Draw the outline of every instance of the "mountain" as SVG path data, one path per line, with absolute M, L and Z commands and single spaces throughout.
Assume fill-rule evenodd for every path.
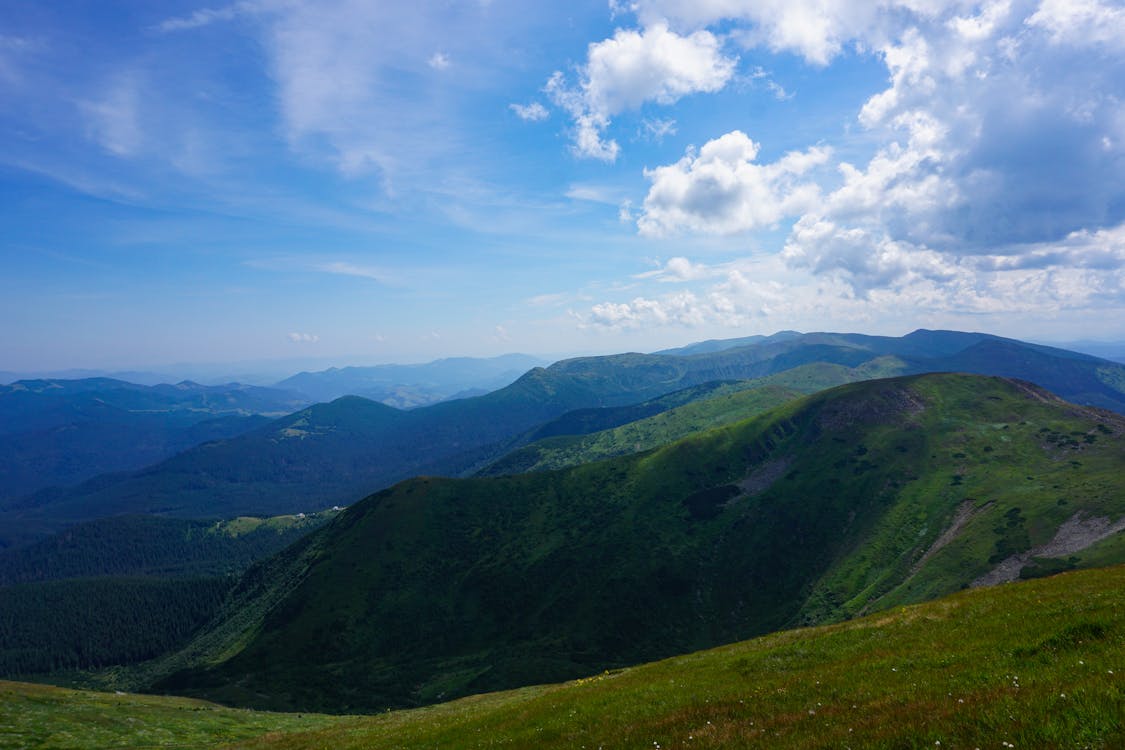
M 333 368 L 317 372 L 302 372 L 278 383 L 276 387 L 300 392 L 313 401 L 330 401 L 346 395 L 361 396 L 399 408 L 411 408 L 461 396 L 472 391 L 483 393 L 509 385 L 530 368 L 547 364 L 539 358 L 521 354 L 509 354 L 491 358 L 447 358 L 424 364 L 407 365 L 393 364 L 362 367 Z
M 155 513 L 186 517 L 221 518 L 242 515 L 274 515 L 348 504 L 372 491 L 418 474 L 469 475 L 526 443 L 533 429 L 578 409 L 623 407 L 710 382 L 764 377 L 807 365 L 850 369 L 860 378 L 940 371 L 964 371 L 1017 376 L 1048 387 L 1064 398 L 1125 412 L 1125 366 L 1082 354 L 975 333 L 921 330 L 900 338 L 828 333 L 808 334 L 689 356 L 629 354 L 571 359 L 528 371 L 511 385 L 483 396 L 454 400 L 406 411 L 354 397 L 314 406 L 235 438 L 198 446 L 137 473 L 101 476 L 69 491 L 39 493 L 10 503 L 0 515 L 0 528 L 8 538 L 42 535 L 74 523 L 116 513 Z
M 47 380 L 21 381 L 0 388 L 0 509 L 10 500 L 47 487 L 71 485 L 106 472 L 136 470 L 203 442 L 233 437 L 269 421 L 263 414 L 277 415 L 295 410 L 306 403 L 290 392 L 232 384 L 225 386 L 200 386 L 189 382 L 151 387 L 103 378 L 76 380 Z
M 657 354 L 683 356 L 711 353 L 744 346 L 774 343 L 801 337 L 804 334 L 794 331 L 781 331 L 768 336 L 760 335 L 719 340 L 713 339 L 694 343 L 681 347 L 662 350 L 653 353 Z
M 798 367 L 754 380 L 722 381 L 695 386 L 631 406 L 575 410 L 545 424 L 520 439 L 526 444 L 477 471 L 474 476 L 492 476 L 562 468 L 620 455 L 652 449 L 699 431 L 743 420 L 798 397 L 841 384 L 869 379 L 879 370 L 877 365 L 854 368 L 818 363 Z
M 789 627 L 837 620 L 950 593 L 964 587 L 1125 559 L 1120 533 L 1125 509 L 1125 418 L 1110 412 L 1072 405 L 1027 382 L 967 375 L 937 374 L 853 383 L 797 400 L 755 418 L 680 440 L 657 450 L 558 471 L 474 480 L 415 478 L 371 496 L 275 557 L 249 570 L 233 594 L 225 616 L 180 653 L 149 667 L 148 675 L 167 674 L 155 688 L 259 707 L 341 712 L 426 703 L 459 695 L 587 675 Z

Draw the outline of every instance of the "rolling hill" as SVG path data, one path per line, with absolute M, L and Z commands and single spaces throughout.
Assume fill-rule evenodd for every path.
M 471 480 L 417 477 L 353 505 L 335 521 L 247 573 L 232 597 L 228 617 L 177 654 L 148 667 L 147 675 L 169 674 L 156 687 L 250 706 L 345 711 L 434 702 L 458 695 L 574 677 L 728 642 L 790 626 L 828 622 L 947 594 L 966 586 L 1124 560 L 1125 417 L 1072 405 L 1026 382 L 967 375 L 926 375 L 850 384 L 806 397 L 749 420 L 693 436 L 653 451 L 554 472 Z

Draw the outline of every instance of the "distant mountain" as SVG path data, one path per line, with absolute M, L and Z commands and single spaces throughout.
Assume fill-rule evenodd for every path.
M 1125 416 L 1069 404 L 1026 382 L 969 375 L 938 374 L 854 383 L 801 399 L 756 418 L 693 436 L 652 452 L 551 472 L 472 480 L 416 478 L 354 504 L 335 521 L 247 573 L 220 619 L 182 652 L 151 665 L 147 674 L 170 673 L 156 688 L 262 707 L 345 712 L 424 703 L 464 694 L 581 676 L 791 626 L 837 620 L 986 583 L 1123 559 Z
M 297 409 L 307 402 L 291 392 L 232 384 L 225 386 L 202 386 L 186 382 L 175 385 L 143 386 L 116 380 L 102 379 L 21 381 L 0 388 L 0 509 L 11 499 L 48 487 L 71 485 L 103 473 L 138 469 L 206 441 L 228 438 L 248 431 L 269 421 L 263 414 L 277 415 Z
M 1098 341 L 1081 340 L 1077 341 L 1056 343 L 1054 347 L 1075 351 L 1120 363 L 1125 363 L 1125 341 L 1112 342 L 1108 341 Z
M 526 443 L 533 430 L 573 410 L 628 406 L 713 381 L 760 378 L 808 365 L 847 368 L 866 378 L 928 372 L 957 371 L 1020 377 L 1048 388 L 1064 398 L 1125 412 L 1125 366 L 1085 355 L 978 333 L 921 330 L 900 338 L 828 333 L 814 333 L 689 356 L 629 354 L 571 359 L 528 371 L 511 385 L 482 396 L 450 401 L 405 411 L 355 397 L 317 405 L 235 438 L 201 445 L 134 474 L 100 477 L 70 491 L 41 493 L 10 503 L 0 515 L 0 534 L 43 534 L 68 524 L 117 513 L 154 513 L 188 517 L 221 518 L 239 515 L 274 515 L 348 504 L 370 492 L 418 474 L 469 475 Z
M 698 342 L 681 347 L 662 350 L 653 353 L 662 355 L 685 356 L 712 353 L 738 347 L 781 342 L 798 338 L 804 334 L 794 331 L 781 331 L 768 336 L 758 335 L 737 338 L 716 340 L 714 339 Z
M 509 354 L 491 358 L 447 358 L 424 364 L 407 365 L 391 364 L 363 367 L 332 368 L 317 372 L 302 372 L 278 383 L 276 387 L 300 392 L 313 401 L 330 401 L 346 395 L 360 396 L 400 408 L 411 408 L 465 395 L 470 392 L 478 393 L 491 391 L 509 385 L 530 368 L 547 364 L 543 360 L 524 354 Z

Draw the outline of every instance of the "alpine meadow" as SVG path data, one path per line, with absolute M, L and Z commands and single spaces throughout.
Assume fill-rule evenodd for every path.
M 0 732 L 0 749 L 430 750 L 434 748 L 1091 749 L 1125 748 L 1125 9 L 1118 0 L 723 0 L 532 0 L 214 0 L 62 2 L 0 4 Z

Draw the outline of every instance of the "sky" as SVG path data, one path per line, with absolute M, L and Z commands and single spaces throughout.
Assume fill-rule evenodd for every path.
M 1105 0 L 946 2 L 939 0 L 442 0 L 59 1 L 0 4 L 0 370 L 145 367 L 165 363 L 314 358 L 343 364 L 426 361 L 437 357 L 635 351 L 788 329 L 901 335 L 919 327 L 976 330 L 1040 341 L 1125 340 L 1125 5 Z

